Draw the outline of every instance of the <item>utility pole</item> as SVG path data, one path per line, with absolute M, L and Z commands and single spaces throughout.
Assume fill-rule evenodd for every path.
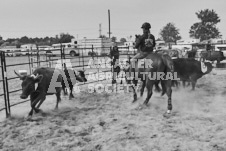
M 99 37 L 101 37 L 101 32 L 102 28 L 101 30 L 101 24 L 99 24 Z
M 111 38 L 110 23 L 110 10 L 108 10 L 108 14 L 109 26 L 109 30 L 108 35 L 109 33 L 109 38 Z

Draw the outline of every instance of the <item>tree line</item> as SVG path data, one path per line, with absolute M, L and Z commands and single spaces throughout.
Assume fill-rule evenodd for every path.
M 2 38 L 0 35 L 0 46 L 15 46 L 19 49 L 22 44 L 32 44 L 43 45 L 47 45 L 51 46 L 52 44 L 61 43 L 67 43 L 71 42 L 71 38 L 72 39 L 75 37 L 67 33 L 62 33 L 58 35 L 57 35 L 54 37 L 49 37 L 47 36 L 43 38 L 37 38 L 39 37 L 34 38 L 30 38 L 26 36 L 24 36 L 20 38 L 9 38 L 6 40 L 2 40 Z M 114 37 L 110 38 L 112 39 L 112 42 L 117 42 L 117 37 L 112 36 Z M 123 43 L 126 42 L 126 38 L 121 38 L 120 41 L 121 42 Z M 102 35 L 98 37 L 101 38 L 108 38 L 104 35 Z
M 50 45 L 58 43 L 67 43 L 71 42 L 71 38 L 72 39 L 75 37 L 67 33 L 62 33 L 58 35 L 57 35 L 54 37 L 49 37 L 47 36 L 43 38 L 37 38 L 39 37 L 34 38 L 30 38 L 26 36 L 24 36 L 20 38 L 9 38 L 6 40 L 5 41 L 1 39 L 0 42 L 0 46 L 15 46 L 19 48 L 20 46 L 20 45 L 24 44 L 28 44 L 28 43 L 32 44 L 43 45 Z

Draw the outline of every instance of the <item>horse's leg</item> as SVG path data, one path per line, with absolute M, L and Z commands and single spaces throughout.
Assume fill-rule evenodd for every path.
M 56 104 L 55 109 L 58 109 L 58 105 L 61 100 L 60 94 L 61 95 L 60 91 L 56 93 L 57 100 Z
M 134 98 L 132 103 L 136 102 L 137 100 L 137 93 L 135 87 L 136 85 L 137 87 L 137 83 L 138 81 L 137 80 L 133 80 L 133 84 L 135 85 L 132 85 L 133 93 L 133 98 Z
M 142 86 L 140 91 L 140 95 L 142 98 L 144 90 L 146 83 L 146 81 L 144 79 L 142 82 Z
M 166 84 L 162 79 L 161 81 L 162 91 L 161 96 L 163 96 L 166 92 Z
M 191 77 L 191 80 L 192 90 L 195 90 L 195 88 L 197 81 L 196 76 L 192 76 L 194 77 Z
M 155 85 L 155 91 L 160 92 L 161 90 L 161 88 L 159 86 L 159 81 L 156 81 L 154 85 Z
M 172 80 L 172 86 L 173 86 L 177 88 L 179 88 L 179 81 L 175 80 Z
M 144 102 L 145 105 L 147 105 L 149 101 L 149 100 L 151 97 L 153 93 L 152 91 L 154 83 L 155 82 L 149 79 L 147 79 L 146 82 L 147 93 L 147 97 L 145 101 Z
M 117 75 L 116 73 L 115 75 L 116 68 L 113 67 L 113 75 L 112 84 L 115 84 L 116 83 Z
M 172 82 L 171 80 L 167 80 L 166 82 L 165 80 L 166 91 L 167 97 L 168 95 L 168 100 L 167 113 L 170 114 L 172 110 L 172 99 L 171 101 L 172 93 L 171 83 L 172 85 L 171 81 Z
M 72 83 L 68 85 L 70 86 L 70 92 L 69 99 L 70 101 L 73 97 L 74 99 L 73 91 L 73 87 Z
M 184 89 L 186 85 L 185 80 L 182 80 L 183 85 Z
M 192 90 L 195 90 L 196 82 L 196 80 L 192 81 L 191 80 L 192 86 Z
M 119 77 L 119 72 L 120 74 L 121 69 L 118 65 L 117 68 L 117 78 L 120 78 L 121 80 L 120 84 L 123 84 L 122 79 L 123 78 Z
M 180 82 L 175 80 L 176 86 L 176 88 L 179 88 L 180 84 Z

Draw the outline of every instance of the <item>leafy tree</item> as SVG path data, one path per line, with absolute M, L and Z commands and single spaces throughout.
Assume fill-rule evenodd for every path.
M 207 40 L 211 38 L 217 38 L 221 37 L 219 30 L 216 28 L 216 24 L 220 22 L 220 18 L 219 17 L 214 10 L 205 9 L 195 13 L 200 21 L 201 22 L 194 23 L 191 27 L 189 32 L 190 36 L 191 37 L 202 40 Z
M 21 37 L 20 42 L 21 43 L 25 44 L 30 43 L 30 39 L 26 36 L 22 36 L 24 37 Z
M 0 40 L 0 47 L 4 42 L 4 40 Z
M 179 29 L 176 28 L 174 24 L 175 23 L 168 23 L 167 25 L 163 27 L 163 28 L 160 32 L 161 38 L 166 42 L 172 42 L 176 43 L 176 41 L 181 39 L 181 37 L 179 33 Z
M 4 42 L 3 43 L 1 46 L 9 46 L 10 44 L 10 43 L 6 41 Z
M 8 38 L 6 41 L 10 43 L 14 42 L 16 39 L 14 38 Z
M 122 38 L 121 37 L 120 42 L 124 42 L 123 43 L 127 41 L 125 38 Z
M 71 38 L 72 39 L 75 37 L 71 35 L 67 33 L 67 34 L 62 33 L 60 34 L 59 43 L 67 43 L 71 42 Z

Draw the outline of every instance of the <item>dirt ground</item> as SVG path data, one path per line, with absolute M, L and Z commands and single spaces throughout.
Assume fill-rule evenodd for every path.
M 132 104 L 132 93 L 91 93 L 83 92 L 76 94 L 74 100 L 68 100 L 68 96 L 63 96 L 58 110 L 53 110 L 55 105 L 55 96 L 49 96 L 41 107 L 42 113 L 35 114 L 30 120 L 25 119 L 30 109 L 29 102 L 19 106 L 12 107 L 12 118 L 0 122 L 0 150 L 28 150 L 26 151 L 36 150 L 58 151 L 63 150 L 86 151 L 95 151 L 99 150 L 106 151 L 202 151 L 226 151 L 226 70 L 214 70 L 213 72 L 203 77 L 199 80 L 195 91 L 190 91 L 191 87 L 183 88 L 173 88 L 173 110 L 172 114 L 168 119 L 163 116 L 167 108 L 167 96 L 160 97 L 160 93 L 154 92 L 148 107 L 142 105 L 146 95 L 135 103 Z

